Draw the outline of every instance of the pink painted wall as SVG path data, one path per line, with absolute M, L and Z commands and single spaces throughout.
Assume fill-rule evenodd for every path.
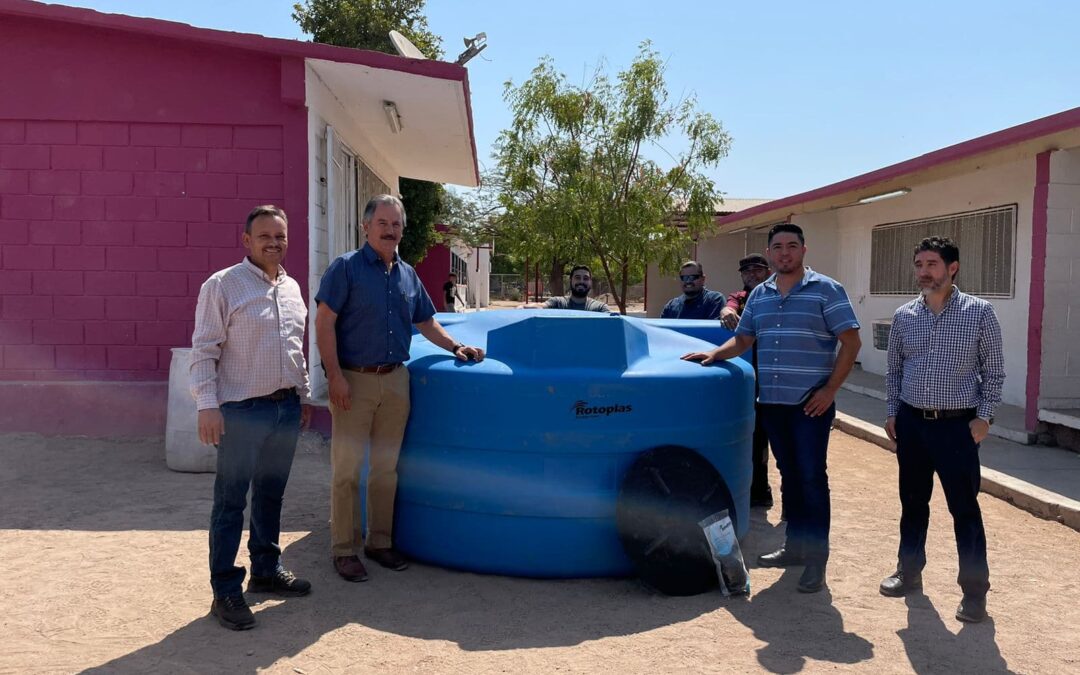
M 0 99 L 0 429 L 56 433 L 163 434 L 170 347 L 189 346 L 198 287 L 211 272 L 242 260 L 239 235 L 246 212 L 259 203 L 276 203 L 290 214 L 291 250 L 285 266 L 307 292 L 307 247 L 306 115 L 303 105 L 303 59 L 35 19 L 4 17 L 0 24 L 0 78 L 9 94 Z M 89 398 L 98 405 L 69 405 L 56 414 L 54 403 Z M 161 386 L 141 385 L 135 397 L 130 381 L 155 382 Z
M 418 275 L 438 311 L 443 311 L 445 303 L 442 287 L 447 280 L 451 265 L 450 248 L 441 244 L 437 244 L 429 249 L 421 263 L 415 266 Z M 437 231 L 446 232 L 446 225 L 435 225 Z

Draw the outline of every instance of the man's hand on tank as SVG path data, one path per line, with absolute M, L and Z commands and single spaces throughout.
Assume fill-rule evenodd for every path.
M 484 359 L 485 353 L 482 348 L 464 345 L 460 345 L 455 349 L 454 354 L 457 359 L 464 361 L 470 361 L 479 362 Z
M 712 364 L 715 360 L 714 352 L 696 352 L 694 353 L 688 353 L 682 356 L 681 360 L 693 361 L 700 362 L 702 366 Z

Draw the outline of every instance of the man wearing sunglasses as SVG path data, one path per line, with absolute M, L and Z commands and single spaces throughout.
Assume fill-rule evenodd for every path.
M 687 261 L 681 266 L 679 278 L 682 285 L 683 295 L 674 298 L 667 303 L 661 313 L 661 318 L 694 319 L 714 320 L 719 318 L 725 303 L 725 298 L 723 294 L 705 288 L 705 277 L 702 266 L 697 261 Z

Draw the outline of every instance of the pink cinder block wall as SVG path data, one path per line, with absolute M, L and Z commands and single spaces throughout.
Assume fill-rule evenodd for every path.
M 242 260 L 239 234 L 246 214 L 256 204 L 275 203 L 289 212 L 291 249 L 285 266 L 307 292 L 306 114 L 302 102 L 304 68 L 301 60 L 43 20 L 6 18 L 0 25 L 0 80 L 11 95 L 0 96 L 0 430 L 99 435 L 154 435 L 164 433 L 170 347 L 189 346 L 198 287 L 210 273 Z

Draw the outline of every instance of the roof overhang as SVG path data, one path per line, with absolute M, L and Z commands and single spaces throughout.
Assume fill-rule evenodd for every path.
M 471 122 L 468 80 L 449 79 L 435 75 L 374 67 L 370 65 L 310 58 L 306 62 L 340 102 L 369 142 L 404 177 L 475 187 L 479 181 Z M 400 128 L 392 127 L 385 105 L 392 102 L 400 121 Z
M 918 185 L 1000 164 L 1032 157 L 1044 151 L 1080 146 L 1080 107 L 940 149 L 915 158 L 812 190 L 771 201 L 722 217 L 717 222 L 720 233 L 773 224 L 797 215 L 819 212 L 857 205 L 860 199 L 904 189 L 915 189 Z

